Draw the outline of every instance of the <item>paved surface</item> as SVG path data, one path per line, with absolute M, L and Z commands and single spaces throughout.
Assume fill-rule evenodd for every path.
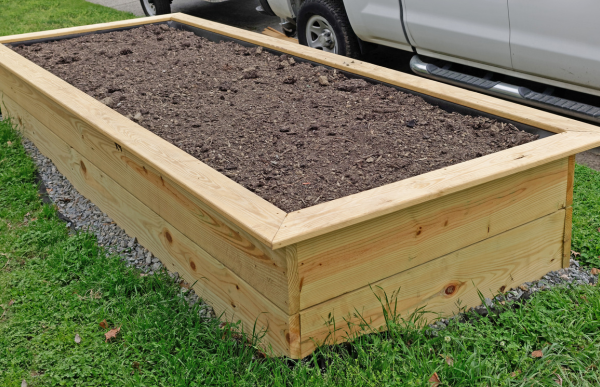
M 279 30 L 279 18 L 267 16 L 258 13 L 255 9 L 258 5 L 258 0 L 231 0 L 220 2 L 209 2 L 201 0 L 173 0 L 172 5 L 172 12 L 180 12 L 237 27 L 260 32 L 265 28 L 270 26 Z M 144 16 L 144 14 L 139 0 L 86 0 L 90 2 L 114 8 L 118 10 L 130 12 L 139 16 Z

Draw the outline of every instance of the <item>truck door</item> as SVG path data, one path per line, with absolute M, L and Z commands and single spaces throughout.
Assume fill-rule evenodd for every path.
M 427 53 L 427 51 L 458 57 L 477 62 L 490 64 L 512 70 L 509 41 L 510 33 L 507 0 L 402 0 L 407 31 L 418 52 Z
M 513 66 L 515 70 L 593 88 L 600 89 L 600 23 L 597 18 L 600 13 L 600 1 L 596 0 L 508 0 L 510 17 L 511 33 L 510 41 Z
M 376 43 L 401 49 L 412 51 L 412 48 L 406 39 L 402 24 L 401 16 L 402 12 L 400 5 L 400 0 L 344 0 L 344 6 L 352 27 L 357 36 L 365 41 Z

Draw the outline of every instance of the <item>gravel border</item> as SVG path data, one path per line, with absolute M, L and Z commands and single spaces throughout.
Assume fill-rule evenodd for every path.
M 47 195 L 52 203 L 56 205 L 60 217 L 73 232 L 86 231 L 95 235 L 99 245 L 107 248 L 106 256 L 118 254 L 127 266 L 134 267 L 139 270 L 145 275 L 152 275 L 162 270 L 163 266 L 160 260 L 140 244 L 135 237 L 131 237 L 93 203 L 78 192 L 72 185 L 57 169 L 50 159 L 41 154 L 32 142 L 22 137 L 22 142 L 26 151 L 37 165 L 41 193 Z M 182 284 L 182 295 L 191 306 L 200 302 L 200 318 L 214 318 L 215 314 L 212 307 L 202 302 L 192 289 L 186 289 L 190 285 L 179 279 L 178 273 L 169 273 L 170 277 Z
M 152 275 L 164 268 L 161 261 L 149 251 L 138 243 L 136 238 L 130 237 L 93 203 L 81 195 L 57 169 L 51 160 L 42 155 L 32 142 L 23 137 L 22 142 L 28 154 L 32 157 L 38 168 L 39 177 L 50 199 L 57 207 L 61 218 L 67 222 L 67 226 L 75 231 L 88 231 L 96 235 L 99 245 L 107 248 L 107 256 L 111 254 L 119 254 L 124 262 L 129 266 L 137 268 L 146 275 Z M 474 312 L 478 315 L 483 316 L 504 310 L 507 303 L 514 305 L 528 301 L 535 293 L 556 287 L 568 285 L 596 285 L 598 281 L 598 275 L 593 275 L 589 269 L 581 268 L 579 263 L 571 255 L 570 267 L 550 272 L 538 280 L 525 283 L 493 298 L 484 298 L 485 304 L 468 309 L 466 313 L 458 314 L 450 318 L 468 322 L 467 314 Z M 199 315 L 203 318 L 217 318 L 211 306 L 202 302 L 193 289 L 187 290 L 182 286 L 182 295 L 191 306 L 197 303 L 201 304 Z M 449 325 L 449 319 L 444 318 L 430 325 L 435 335 Z M 179 281 L 178 273 L 168 273 L 174 280 Z

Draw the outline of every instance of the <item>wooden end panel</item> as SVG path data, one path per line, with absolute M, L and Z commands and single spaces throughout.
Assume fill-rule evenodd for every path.
M 300 310 L 307 308 L 401 272 L 549 214 L 565 207 L 565 191 L 567 187 L 567 160 L 566 158 L 436 199 L 381 217 L 298 243 L 297 248 L 299 266 L 298 273 L 301 285 Z
M 273 354 L 291 356 L 290 343 L 294 344 L 297 353 L 299 340 L 298 315 L 291 317 L 216 259 L 149 208 L 79 153 L 43 126 L 24 125 L 25 135 L 33 141 L 43 154 L 51 159 L 62 174 L 66 176 L 78 191 L 97 205 L 112 218 L 131 236 L 135 236 L 141 244 L 153 252 L 170 272 L 178 272 L 185 281 L 193 285 L 197 295 L 212 305 L 218 315 L 222 313 L 229 322 L 241 320 L 247 332 L 251 330 L 256 322 L 257 329 L 266 329 L 265 344 L 271 346 Z M 14 114 L 14 108 L 9 111 Z
M 429 262 L 366 287 L 362 288 L 302 311 L 300 315 L 302 330 L 302 356 L 308 356 L 315 348 L 313 341 L 322 342 L 328 337 L 331 329 L 324 324 L 330 314 L 332 320 L 340 330 L 337 334 L 337 341 L 345 340 L 344 333 L 348 328 L 343 318 L 357 325 L 360 321 L 353 315 L 358 311 L 366 321 L 371 321 L 372 328 L 379 328 L 384 326 L 382 307 L 375 295 L 384 296 L 384 292 L 389 296 L 398 290 L 397 309 L 404 318 L 417 308 L 424 307 L 426 311 L 442 313 L 447 316 L 457 312 L 457 301 L 461 306 L 468 307 L 475 306 L 481 303 L 476 290 L 480 290 L 487 298 L 525 282 L 541 278 L 547 272 L 560 269 L 562 265 L 563 243 L 563 233 L 565 210 L 560 210 L 554 213 Z
M 289 300 L 287 296 L 287 269 L 285 249 L 274 250 L 232 223 L 171 179 L 160 173 L 122 145 L 111 140 L 100 132 L 59 105 L 27 85 L 17 81 L 13 86 L 20 92 L 2 93 L 2 103 L 19 125 L 23 125 L 29 133 L 46 130 L 50 131 L 93 163 L 100 169 L 152 210 L 250 284 L 284 311 L 294 314 L 299 311 L 289 309 Z M 44 124 L 30 112 L 35 112 L 42 115 Z M 0 83 L 5 78 L 0 65 Z M 7 85 L 1 85 L 2 92 L 8 89 Z M 204 181 L 200 184 L 217 184 L 210 181 Z M 16 95 L 20 102 L 12 98 Z

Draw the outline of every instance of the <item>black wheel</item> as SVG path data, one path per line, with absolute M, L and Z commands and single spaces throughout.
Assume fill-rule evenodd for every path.
M 161 15 L 171 13 L 171 0 L 140 0 L 141 5 L 144 12 L 146 16 L 150 16 Z
M 298 39 L 301 44 L 325 51 L 354 58 L 360 57 L 360 51 L 358 40 L 351 27 L 348 18 L 341 1 L 333 0 L 306 0 L 300 9 L 297 19 Z

